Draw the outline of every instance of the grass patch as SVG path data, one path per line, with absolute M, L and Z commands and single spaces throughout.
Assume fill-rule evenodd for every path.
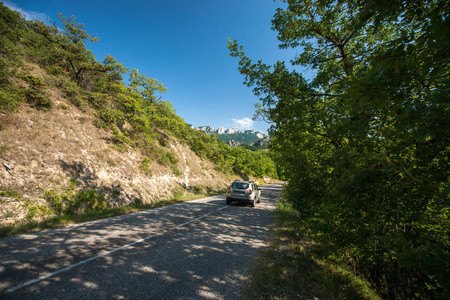
M 151 161 L 147 156 L 142 162 L 140 168 L 146 175 L 151 176 L 153 172 L 151 168 Z
M 316 251 L 318 245 L 304 234 L 305 229 L 296 211 L 281 198 L 275 213 L 275 222 L 271 230 L 269 245 L 260 250 L 249 271 L 247 279 L 242 288 L 241 299 L 381 299 L 374 291 L 370 289 L 369 285 L 351 272 L 341 267 L 330 263 Z
M 4 191 L 0 191 L 0 196 L 8 197 L 16 199 L 22 199 L 22 194 L 16 191 L 11 189 L 8 189 Z
M 64 110 L 69 109 L 70 107 L 70 106 L 64 103 L 58 103 L 57 108 Z
M 172 165 L 172 169 L 173 173 L 177 176 L 180 176 L 184 174 L 174 165 L 173 167 Z
M 5 145 L 1 146 L 0 147 L 0 156 L 2 156 L 4 152 L 8 151 L 9 149 L 10 151 L 10 147 L 4 146 Z
M 30 219 L 24 220 L 16 224 L 0 227 L 0 238 L 26 233 L 39 231 L 49 229 L 59 228 L 73 224 L 77 224 L 95 220 L 102 219 L 136 212 L 161 207 L 171 205 L 201 198 L 214 194 L 212 192 L 206 195 L 185 193 L 177 193 L 173 199 L 156 201 L 148 204 L 144 204 L 137 198 L 133 204 L 116 208 L 106 208 L 99 210 L 75 214 L 66 214 L 59 216 L 44 219 L 39 221 Z M 223 191 L 216 191 L 215 195 L 223 194 Z

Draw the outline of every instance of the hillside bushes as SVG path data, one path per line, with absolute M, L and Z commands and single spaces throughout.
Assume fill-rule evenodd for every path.
M 78 190 L 77 185 L 75 181 L 70 181 L 68 186 L 61 194 L 57 193 L 53 190 L 46 191 L 44 196 L 49 205 L 49 206 L 54 214 L 58 215 L 69 214 L 67 215 L 85 213 L 91 211 L 96 211 L 108 208 L 108 203 L 106 200 L 105 195 L 90 189 L 83 191 Z

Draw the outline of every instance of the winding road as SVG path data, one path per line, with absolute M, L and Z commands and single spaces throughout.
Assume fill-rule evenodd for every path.
M 262 185 L 262 200 L 255 208 L 234 203 L 230 206 L 226 206 L 225 195 L 216 196 L 121 216 L 71 226 L 63 228 L 7 238 L 0 241 L 0 299 L 237 299 L 247 270 L 258 250 L 267 239 L 268 228 L 273 220 L 273 214 L 281 189 L 281 184 Z

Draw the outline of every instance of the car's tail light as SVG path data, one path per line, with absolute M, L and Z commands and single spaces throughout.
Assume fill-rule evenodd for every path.
M 230 188 L 229 186 L 227 193 L 230 193 Z
M 249 195 L 253 194 L 252 193 L 252 190 L 250 188 L 249 190 Z

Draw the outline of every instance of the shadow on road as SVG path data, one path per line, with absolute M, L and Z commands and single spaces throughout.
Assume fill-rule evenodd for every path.
M 66 299 L 95 298 L 141 299 L 146 298 L 212 298 L 227 299 L 236 298 L 242 279 L 258 248 L 263 246 L 280 190 L 280 185 L 262 186 L 262 201 L 253 208 L 234 203 L 226 208 L 225 196 L 221 195 L 121 216 L 33 234 L 29 234 L 8 238 L 0 242 L 0 299 L 27 299 L 62 298 Z M 145 241 L 96 259 L 13 292 L 5 292 L 10 288 L 40 277 L 149 236 L 155 236 Z M 180 225 L 203 216 L 204 217 L 182 227 Z

